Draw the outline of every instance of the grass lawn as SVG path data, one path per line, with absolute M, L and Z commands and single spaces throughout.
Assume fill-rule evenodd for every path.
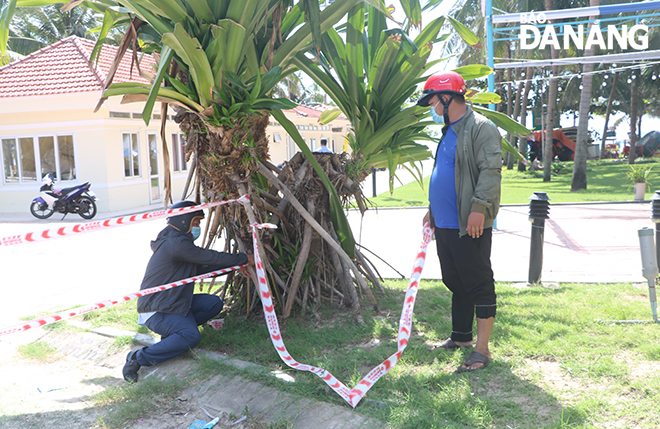
M 512 170 L 503 169 L 502 192 L 501 204 L 529 204 L 529 197 L 535 192 L 546 192 L 553 203 L 613 201 L 633 201 L 633 186 L 625 175 L 629 168 L 627 162 L 623 160 L 605 160 L 601 161 L 589 161 L 587 165 L 587 189 L 575 192 L 570 192 L 573 167 L 573 162 L 554 163 L 557 173 L 553 175 L 550 182 L 543 182 L 543 172 L 528 172 L 520 173 L 516 169 Z M 379 207 L 391 207 L 424 206 L 428 205 L 428 189 L 429 177 L 424 178 L 424 189 L 418 183 L 414 182 L 395 189 L 392 195 L 388 191 L 370 199 L 371 203 Z M 656 188 L 660 190 L 660 159 L 651 158 L 638 161 L 640 163 L 659 164 L 652 167 L 655 174 L 651 177 L 646 196 L 648 200 Z
M 490 344 L 494 360 L 487 369 L 467 374 L 454 373 L 470 351 L 428 351 L 428 347 L 445 339 L 450 333 L 451 294 L 440 281 L 425 280 L 420 283 L 410 340 L 398 364 L 373 387 L 355 411 L 383 421 L 392 429 L 489 428 L 631 428 L 654 429 L 660 427 L 660 324 L 619 324 L 611 321 L 649 319 L 651 314 L 646 284 L 562 284 L 558 290 L 497 283 L 498 313 Z M 363 302 L 364 327 L 357 324 L 347 308 L 325 303 L 319 310 L 320 321 L 308 314 L 296 314 L 281 323 L 283 338 L 289 352 L 299 362 L 325 368 L 351 388 L 366 374 L 396 351 L 398 325 L 407 280 L 385 280 L 386 295 L 374 291 L 382 311 L 375 313 Z M 240 373 L 240 375 L 303 397 L 349 407 L 315 375 L 290 369 L 282 362 L 272 345 L 263 316 L 235 311 L 223 315 L 226 324 L 220 332 L 204 326 L 199 347 L 220 352 L 295 376 L 298 382 L 290 383 L 262 374 Z M 570 193 L 571 163 L 545 184 L 539 174 L 503 171 L 503 203 L 526 203 L 534 191 L 546 191 L 553 202 L 612 201 L 632 200 L 632 189 L 625 176 L 627 163 L 605 161 L 588 163 L 588 191 Z M 83 316 L 95 325 L 110 325 L 137 330 L 135 300 Z M 415 182 L 370 200 L 380 206 L 427 205 L 426 192 Z M 122 413 L 126 401 L 151 400 L 139 384 L 121 386 L 112 394 L 120 399 L 97 398 L 112 406 L 115 413 Z M 236 373 L 236 369 L 219 362 L 205 362 L 199 370 Z M 46 359 L 48 350 L 23 350 L 24 354 Z
M 660 326 L 656 324 L 616 324 L 597 320 L 638 320 L 651 318 L 646 285 L 616 284 L 564 284 L 559 290 L 519 287 L 504 283 L 497 283 L 498 313 L 491 341 L 494 362 L 485 370 L 467 374 L 454 373 L 470 351 L 428 351 L 428 347 L 445 339 L 450 331 L 450 294 L 440 281 L 422 281 L 417 297 L 411 339 L 398 364 L 371 389 L 356 411 L 384 421 L 390 428 L 656 428 L 660 426 Z M 323 306 L 320 323 L 310 316 L 297 315 L 280 324 L 288 351 L 297 361 L 326 368 L 351 388 L 370 370 L 396 351 L 396 336 L 401 308 L 407 281 L 386 281 L 387 297 L 376 292 L 382 310 L 376 315 L 364 305 L 365 327 L 359 326 L 345 308 Z M 297 383 L 287 383 L 265 375 L 240 374 L 300 396 L 348 406 L 315 375 L 290 369 L 280 359 L 273 347 L 262 316 L 225 315 L 226 326 L 219 331 L 204 327 L 200 347 L 226 353 L 237 358 L 289 373 L 297 378 Z M 94 312 L 108 322 L 122 312 L 135 318 L 135 305 L 131 302 L 117 306 L 111 319 L 101 315 L 106 311 Z M 220 363 L 212 362 L 204 370 L 236 372 Z M 114 405 L 120 413 L 120 403 Z

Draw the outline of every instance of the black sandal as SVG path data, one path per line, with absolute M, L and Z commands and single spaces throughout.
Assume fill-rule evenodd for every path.
M 479 352 L 473 351 L 468 357 L 465 361 L 463 365 L 456 370 L 456 372 L 471 372 L 481 370 L 487 367 L 492 360 L 491 358 Z M 481 367 L 472 369 L 468 367 L 476 363 L 480 363 L 484 364 Z

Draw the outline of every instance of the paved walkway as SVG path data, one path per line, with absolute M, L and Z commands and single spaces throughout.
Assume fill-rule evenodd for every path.
M 0 326 L 17 323 L 20 317 L 32 316 L 38 313 L 115 298 L 139 289 L 145 267 L 151 254 L 149 243 L 165 225 L 165 219 L 45 242 L 0 249 L 0 283 L 3 287 L 4 299 L 0 301 Z M 650 218 L 651 204 L 647 202 L 565 205 L 550 205 L 550 219 L 546 221 L 542 281 L 549 282 L 643 282 L 639 248 L 638 229 L 655 227 Z M 421 222 L 426 208 L 369 210 L 362 218 L 358 211 L 350 211 L 348 217 L 357 241 L 366 248 L 365 254 L 375 265 L 383 278 L 409 277 L 421 240 Z M 502 206 L 493 235 L 492 261 L 496 281 L 525 282 L 528 278 L 531 224 L 528 220 L 528 206 Z M 27 214 L 0 215 L 0 237 L 80 223 L 81 219 L 70 215 L 62 222 L 58 215 L 46 221 L 39 221 Z M 441 276 L 434 241 L 430 246 L 422 278 L 438 280 Z M 94 220 L 120 216 L 128 213 L 109 213 Z
M 576 205 L 556 204 L 550 206 L 550 219 L 546 221 L 543 254 L 542 282 L 643 282 L 639 247 L 638 230 L 645 227 L 652 228 L 650 203 L 631 203 L 581 204 Z M 394 270 L 374 257 L 369 257 L 384 278 L 398 277 L 397 271 L 407 276 L 411 274 L 412 265 L 421 241 L 421 222 L 427 208 L 408 208 L 404 209 L 384 209 L 368 211 L 362 219 L 357 212 L 350 212 L 349 219 L 358 242 L 391 264 Z M 492 264 L 496 281 L 523 282 L 528 281 L 531 225 L 528 219 L 529 206 L 503 206 L 500 210 L 493 234 Z M 434 241 L 429 247 L 422 278 L 439 279 L 441 275 Z

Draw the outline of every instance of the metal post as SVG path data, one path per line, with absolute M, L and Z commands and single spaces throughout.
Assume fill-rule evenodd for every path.
M 532 223 L 531 239 L 530 244 L 530 257 L 528 283 L 533 284 L 539 283 L 541 278 L 543 257 L 544 229 L 545 219 L 548 219 L 550 199 L 545 192 L 534 192 L 534 195 L 530 196 L 530 208 L 529 219 Z
M 638 232 L 640 243 L 640 249 L 642 261 L 643 275 L 648 281 L 650 305 L 651 306 L 653 321 L 658 322 L 657 313 L 656 283 L 658 275 L 658 267 L 655 253 L 655 249 L 653 235 L 653 230 L 649 228 L 641 228 Z
M 546 104 L 543 104 L 541 110 L 541 125 L 542 135 L 541 133 L 542 138 L 541 145 L 542 143 L 541 154 L 541 159 L 542 159 L 544 163 L 549 161 L 542 158 L 545 154 L 545 148 L 547 143 L 546 140 L 546 126 L 545 119 L 546 115 L 545 113 L 547 106 Z
M 373 190 L 373 196 L 374 198 L 377 196 L 376 185 L 376 172 L 377 170 L 373 167 L 371 167 L 372 178 Z
M 483 12 L 485 16 L 486 28 L 486 36 L 487 64 L 492 70 L 494 67 L 494 45 L 493 22 L 492 16 L 493 16 L 492 0 L 485 0 L 484 4 L 485 8 Z M 488 86 L 488 92 L 493 93 L 494 91 L 494 73 L 490 73 L 487 78 Z M 489 109 L 495 111 L 495 106 L 493 103 L 489 104 Z
M 651 198 L 652 210 L 652 222 L 655 223 L 655 236 L 656 256 L 657 266 L 660 267 L 660 190 L 656 190 L 654 194 Z

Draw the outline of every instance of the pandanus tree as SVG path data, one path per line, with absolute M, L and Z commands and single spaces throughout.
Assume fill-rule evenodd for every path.
M 123 96 L 123 102 L 144 101 L 143 119 L 149 123 L 156 101 L 161 102 L 163 119 L 170 107 L 176 111 L 175 120 L 187 137 L 186 152 L 191 163 L 190 189 L 183 196 L 210 202 L 248 194 L 252 203 L 243 207 L 219 206 L 208 215 L 204 246 L 208 247 L 222 237 L 227 251 L 251 249 L 250 224 L 272 222 L 280 228 L 260 233 L 262 257 L 276 300 L 286 318 L 295 305 L 315 309 L 323 302 L 336 301 L 352 307 L 359 322 L 362 316 L 357 291 L 361 291 L 377 309 L 378 304 L 364 277 L 368 277 L 377 289 L 380 285 L 372 267 L 356 246 L 343 209 L 352 200 L 362 205 L 360 185 L 371 167 L 388 167 L 393 177 L 398 165 L 429 158 L 430 151 L 416 141 L 428 138 L 424 132 L 428 110 L 405 104 L 430 65 L 427 60 L 445 19 L 435 20 L 412 41 L 405 30 L 387 30 L 385 23 L 388 12 L 381 1 L 340 0 L 321 11 L 317 0 L 226 0 L 122 0 L 122 8 L 107 8 L 100 39 L 128 11 L 131 22 L 120 47 L 120 56 L 130 47 L 153 53 L 159 64 L 158 69 L 140 71 L 154 82 L 150 85 L 134 83 L 110 84 L 103 97 Z M 353 123 L 348 138 L 353 153 L 313 155 L 294 126 L 280 110 L 295 106 L 290 100 L 273 97 L 273 89 L 280 80 L 299 69 L 308 74 L 335 102 L 340 110 L 328 113 L 321 118 L 328 123 L 342 111 Z M 302 149 L 280 169 L 268 162 L 268 142 L 265 131 L 272 115 Z M 230 276 L 223 285 L 208 287 L 231 303 L 252 308 L 258 295 L 247 278 Z M 410 21 L 419 25 L 421 13 L 417 0 L 407 0 L 403 6 Z M 490 70 L 478 65 L 460 69 L 467 79 L 485 74 Z M 348 14 L 344 38 L 332 27 Z M 451 19 L 453 27 L 470 39 L 470 32 Z M 496 115 L 493 120 L 512 125 Z
M 262 233 L 262 257 L 280 303 L 289 313 L 295 302 L 320 301 L 322 281 L 327 290 L 334 291 L 334 278 L 319 275 L 318 265 L 326 267 L 337 266 L 328 259 L 309 257 L 309 230 L 314 228 L 332 250 L 324 253 L 341 259 L 367 294 L 371 292 L 352 259 L 355 246 L 340 200 L 343 190 L 335 177 L 333 185 L 324 170 L 312 155 L 308 155 L 316 175 L 313 185 L 320 177 L 327 200 L 325 206 L 314 207 L 299 196 L 312 196 L 314 192 L 296 184 L 306 184 L 303 173 L 291 175 L 269 163 L 268 144 L 265 131 L 271 114 L 298 140 L 300 136 L 280 110 L 296 106 L 290 100 L 271 97 L 271 92 L 280 79 L 295 70 L 291 62 L 297 53 L 307 49 L 326 31 L 360 1 L 352 0 L 337 2 L 320 12 L 318 2 L 306 1 L 298 3 L 262 0 L 217 2 L 204 0 L 183 2 L 178 0 L 162 1 L 130 0 L 122 3 L 137 15 L 127 36 L 151 33 L 152 49 L 159 57 L 160 66 L 154 76 L 152 85 L 114 84 L 107 87 L 104 97 L 123 95 L 126 101 L 146 101 L 143 118 L 148 122 L 154 103 L 159 101 L 178 110 L 175 119 L 187 137 L 187 150 L 194 170 L 193 199 L 212 201 L 248 194 L 252 203 L 242 208 L 224 206 L 213 211 L 208 221 L 206 246 L 223 236 L 229 251 L 235 248 L 245 251 L 251 248 L 250 224 L 271 222 L 280 225 L 279 230 Z M 236 277 L 225 283 L 220 292 L 240 299 L 235 302 L 255 304 L 256 292 L 247 279 Z M 338 296 L 344 296 L 359 310 L 352 282 Z M 332 168 L 343 180 L 342 164 Z

